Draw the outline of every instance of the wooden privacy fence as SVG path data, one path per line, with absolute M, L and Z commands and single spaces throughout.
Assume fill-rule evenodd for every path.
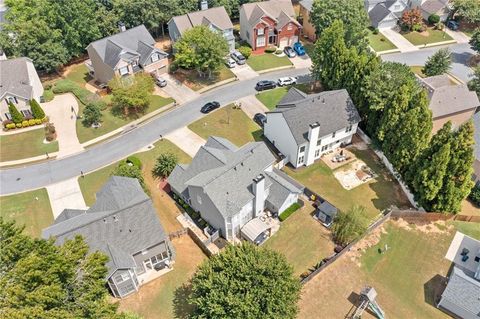
M 438 213 L 426 213 L 421 211 L 403 210 L 393 210 L 391 214 L 391 219 L 402 219 L 408 222 L 414 223 L 417 222 L 423 222 L 427 223 L 429 222 L 454 220 L 459 221 L 471 222 L 476 223 L 480 223 L 480 216 L 473 216 L 461 215 Z

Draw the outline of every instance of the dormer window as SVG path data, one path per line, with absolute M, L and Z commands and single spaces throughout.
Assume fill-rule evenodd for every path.
M 264 30 L 262 27 L 261 29 L 257 29 L 257 35 L 264 35 Z
M 158 61 L 159 59 L 159 55 L 155 53 L 155 55 L 154 53 L 151 57 L 151 61 L 154 62 Z

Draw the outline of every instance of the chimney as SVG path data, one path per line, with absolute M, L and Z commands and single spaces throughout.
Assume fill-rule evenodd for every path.
M 119 22 L 118 27 L 119 27 L 119 31 L 122 32 L 126 31 L 126 27 L 124 23 L 123 22 Z
M 264 175 L 261 174 L 259 175 L 253 179 L 252 189 L 255 196 L 254 201 L 254 217 L 256 217 L 261 213 L 262 213 L 264 209 L 265 197 L 265 179 Z
M 314 123 L 309 125 L 308 138 L 308 139 L 310 143 L 315 142 L 315 144 L 318 139 L 320 124 L 317 122 Z
M 208 8 L 208 1 L 206 0 L 201 0 L 200 3 L 200 9 L 203 10 L 207 10 Z
M 314 162 L 315 158 L 315 151 L 318 147 L 317 148 L 317 143 L 319 136 L 320 124 L 317 122 L 315 122 L 309 125 L 308 138 L 309 143 L 308 143 L 306 152 L 305 157 L 305 165 L 310 165 Z

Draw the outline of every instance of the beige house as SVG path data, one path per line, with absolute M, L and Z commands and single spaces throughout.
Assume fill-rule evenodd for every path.
M 141 72 L 160 74 L 167 72 L 168 62 L 168 54 L 165 52 L 155 47 L 155 41 L 143 24 L 127 30 L 121 26 L 121 32 L 111 36 L 93 42 L 87 46 L 87 51 L 90 59 L 85 62 L 95 80 L 100 83 L 107 83 L 115 76 L 126 76 Z
M 316 41 L 316 31 L 314 26 L 310 21 L 310 14 L 312 10 L 313 4 L 313 0 L 303 0 L 299 2 L 300 7 L 299 14 L 299 21 L 300 19 L 303 27 L 303 35 L 305 36 L 312 41 Z
M 8 59 L 0 60 L 0 121 L 10 120 L 11 116 L 8 109 L 10 101 L 25 118 L 32 117 L 29 101 L 33 99 L 40 103 L 44 90 L 32 61 L 29 58 L 23 57 L 22 58 Z

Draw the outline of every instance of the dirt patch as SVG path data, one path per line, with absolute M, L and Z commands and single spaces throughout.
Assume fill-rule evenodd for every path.
M 360 267 L 360 263 L 359 260 L 360 258 L 368 248 L 372 247 L 378 244 L 380 241 L 382 234 L 387 234 L 387 232 L 384 227 L 385 226 L 380 226 L 374 230 L 367 236 L 352 247 L 351 250 L 346 253 L 345 256 L 355 263 Z
M 339 181 L 343 188 L 350 190 L 354 188 L 370 181 L 376 178 L 378 176 L 361 160 L 358 159 L 353 162 L 351 162 L 348 166 L 340 168 L 339 170 L 334 173 L 335 178 Z
M 425 222 L 421 223 L 417 222 L 415 224 L 409 223 L 403 219 L 399 219 L 392 222 L 399 227 L 408 230 L 414 229 L 422 232 L 428 234 L 434 233 L 439 234 L 444 234 L 449 232 L 453 229 L 453 225 L 449 225 L 444 221 L 440 220 L 433 223 L 431 222 Z

